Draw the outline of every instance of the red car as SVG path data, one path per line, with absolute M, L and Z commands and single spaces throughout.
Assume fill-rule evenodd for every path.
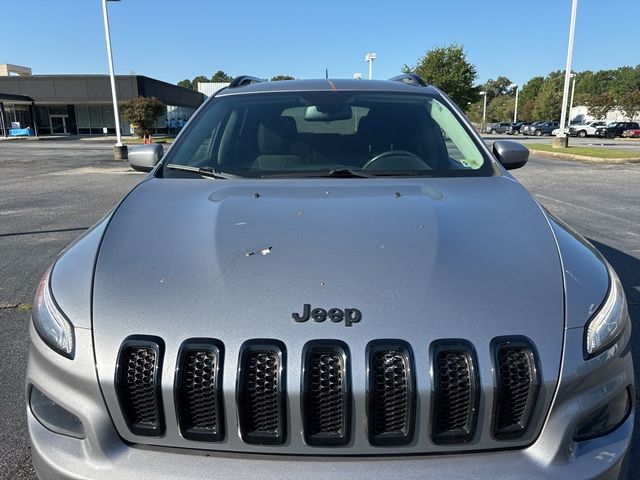
M 627 129 L 629 130 L 625 130 L 622 134 L 622 137 L 631 138 L 640 138 L 640 129 Z

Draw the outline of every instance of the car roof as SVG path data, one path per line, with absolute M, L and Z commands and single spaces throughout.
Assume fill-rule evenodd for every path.
M 388 92 L 405 92 L 431 94 L 439 94 L 440 92 L 432 86 L 421 86 L 411 85 L 400 81 L 376 80 L 332 79 L 306 79 L 302 80 L 264 81 L 231 88 L 226 88 L 216 93 L 216 97 L 239 94 L 277 92 L 325 91 L 355 91 Z

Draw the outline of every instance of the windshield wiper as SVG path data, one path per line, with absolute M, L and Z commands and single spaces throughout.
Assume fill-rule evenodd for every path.
M 327 177 L 332 178 L 370 178 L 378 175 L 370 173 L 364 171 L 346 168 L 334 168 L 336 169 L 325 170 L 303 171 L 293 171 L 284 173 L 268 174 L 262 175 L 262 178 L 311 178 L 315 177 L 323 178 Z
M 221 172 L 217 172 L 211 167 L 197 167 L 185 165 L 175 164 L 169 164 L 164 167 L 172 170 L 184 171 L 196 173 L 204 177 L 219 179 L 237 178 L 233 175 L 228 174 Z
M 335 169 L 327 171 L 327 176 L 337 178 L 369 178 L 375 176 L 375 174 L 368 173 L 361 170 L 357 170 L 346 168 L 339 168 Z

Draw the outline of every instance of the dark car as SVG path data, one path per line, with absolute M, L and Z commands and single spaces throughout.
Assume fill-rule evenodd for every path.
M 534 132 L 537 126 L 542 124 L 546 122 L 542 121 L 538 121 L 529 124 L 525 124 L 525 125 L 521 127 L 520 132 L 521 133 L 525 135 L 532 135 Z
M 630 130 L 639 129 L 640 125 L 636 122 L 616 122 L 604 127 L 598 128 L 596 131 L 596 136 L 602 138 L 604 137 L 609 138 L 620 137 L 625 130 Z
M 543 122 L 537 124 L 529 129 L 530 133 L 536 136 L 548 135 L 552 135 L 553 130 L 559 128 L 559 122 L 555 121 L 549 121 Z
M 505 122 L 501 123 L 490 123 L 485 127 L 484 132 L 485 133 L 493 134 L 493 135 L 502 133 L 506 133 L 507 130 L 511 125 L 512 124 Z
M 524 133 L 520 131 L 525 127 L 531 125 L 531 122 L 515 122 L 510 125 L 507 129 L 505 133 L 506 133 L 510 135 L 516 135 L 522 133 Z

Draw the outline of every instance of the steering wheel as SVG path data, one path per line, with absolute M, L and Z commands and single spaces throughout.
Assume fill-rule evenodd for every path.
M 432 168 L 417 155 L 409 151 L 401 150 L 388 150 L 377 155 L 366 162 L 361 170 L 431 170 Z M 392 161 L 389 160 L 395 157 L 401 157 Z

